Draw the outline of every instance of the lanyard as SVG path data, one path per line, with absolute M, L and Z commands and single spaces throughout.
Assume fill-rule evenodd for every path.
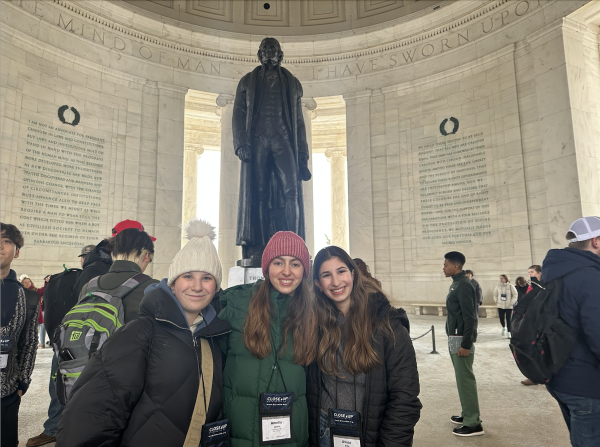
M 272 351 L 274 354 L 275 359 L 270 378 L 267 387 L 266 392 L 269 392 L 270 385 L 273 378 L 273 375 L 276 369 L 278 370 L 286 393 L 287 389 L 281 369 L 278 362 L 279 354 L 280 351 L 283 346 L 283 340 L 282 342 L 277 350 L 274 349 L 275 345 L 272 334 L 271 335 L 271 343 Z
M 357 396 L 356 381 L 356 377 L 357 376 L 353 375 L 353 386 L 354 390 L 353 394 L 354 400 L 354 410 L 356 413 L 357 409 Z M 339 408 L 338 403 L 338 377 L 336 374 L 335 379 L 335 395 L 336 393 L 335 402 L 335 409 Z

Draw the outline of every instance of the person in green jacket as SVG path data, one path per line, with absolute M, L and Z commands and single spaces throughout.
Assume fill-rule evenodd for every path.
M 309 253 L 304 241 L 293 232 L 277 232 L 266 245 L 262 258 L 264 280 L 251 284 L 232 287 L 221 293 L 221 303 L 224 308 L 218 317 L 232 323 L 232 332 L 221 343 L 227 359 L 224 371 L 224 415 L 231 421 L 231 447 L 258 447 L 262 440 L 274 440 L 278 446 L 303 447 L 308 446 L 308 420 L 306 394 L 306 375 L 304 366 L 312 363 L 316 353 L 316 325 L 311 293 L 306 281 L 309 273 Z M 269 419 L 258 408 L 264 408 L 261 393 L 291 393 L 291 416 Z M 283 425 L 268 426 L 283 421 Z
M 443 271 L 446 277 L 452 277 L 452 283 L 446 301 L 447 314 L 446 331 L 449 338 L 449 350 L 454 369 L 462 411 L 461 416 L 451 416 L 451 421 L 456 424 L 461 425 L 453 430 L 453 434 L 460 436 L 475 436 L 484 434 L 481 423 L 476 381 L 473 371 L 474 349 L 473 344 L 476 340 L 477 332 L 477 325 L 475 299 L 475 292 L 470 280 L 462 269 L 467 259 L 462 253 L 454 251 L 446 254 L 444 264 Z

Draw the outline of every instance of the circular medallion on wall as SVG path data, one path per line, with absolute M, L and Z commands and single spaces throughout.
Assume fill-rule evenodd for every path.
M 59 119 L 63 124 L 67 124 L 72 126 L 76 126 L 80 121 L 80 115 L 78 111 L 74 107 L 70 107 L 67 105 L 62 105 L 58 110 L 58 115 Z
M 444 136 L 446 136 L 456 134 L 459 128 L 459 120 L 453 117 L 450 117 L 450 119 L 445 119 L 441 122 L 440 127 L 440 133 Z M 446 128 L 446 126 L 449 122 L 450 121 L 453 125 L 452 131 L 449 132 Z

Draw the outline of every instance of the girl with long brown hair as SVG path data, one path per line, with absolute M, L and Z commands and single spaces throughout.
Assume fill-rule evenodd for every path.
M 316 360 L 308 367 L 307 388 L 309 411 L 309 438 L 311 447 L 329 447 L 333 437 L 345 437 L 366 447 L 397 446 L 411 446 L 415 427 L 420 417 L 419 384 L 415 353 L 408 333 L 409 326 L 405 311 L 393 308 L 382 290 L 375 282 L 366 280 L 354 261 L 343 249 L 330 245 L 319 252 L 314 261 L 313 276 L 318 335 Z M 351 420 L 358 421 L 353 437 L 348 431 L 336 432 L 336 419 L 341 413 Z
M 236 286 L 225 290 L 221 295 L 221 302 L 224 308 L 219 317 L 230 322 L 233 329 L 223 349 L 227 357 L 224 375 L 224 414 L 231 422 L 231 447 L 252 445 L 257 446 L 261 442 L 274 442 L 278 445 L 304 447 L 308 445 L 308 440 L 305 366 L 313 361 L 316 351 L 316 326 L 311 292 L 306 280 L 309 273 L 309 254 L 303 239 L 291 232 L 278 232 L 271 239 L 265 248 L 262 258 L 264 280 L 251 284 Z M 278 408 L 268 415 L 263 412 L 271 410 L 268 399 L 277 403 L 279 398 L 288 403 L 287 408 Z

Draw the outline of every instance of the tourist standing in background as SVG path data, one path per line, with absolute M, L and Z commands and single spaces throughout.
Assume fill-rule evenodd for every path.
M 516 288 L 518 295 L 516 300 L 520 300 L 527 292 L 529 286 L 525 278 L 523 277 L 518 277 L 516 280 L 515 288 Z
M 375 284 L 374 293 L 377 289 L 381 289 L 382 285 L 380 281 L 372 276 L 369 267 L 362 259 L 358 258 L 354 258 L 353 260 L 358 270 L 362 273 L 363 277 L 369 287 L 371 282 Z
M 321 250 L 315 258 L 313 269 L 314 292 L 319 336 L 316 361 L 308 367 L 307 392 L 309 411 L 309 446 L 314 447 L 331 447 L 330 430 L 335 430 L 335 412 L 358 416 L 356 421 L 363 421 L 354 428 L 354 434 L 362 440 L 362 447 L 412 446 L 415 426 L 419 419 L 422 406 L 418 397 L 420 389 L 415 353 L 408 331 L 409 325 L 405 310 L 393 308 L 379 286 L 372 292 L 374 282 L 364 277 L 358 266 L 342 248 L 330 246 Z M 331 435 L 344 445 L 342 436 L 334 431 Z
M 481 287 L 478 282 L 474 278 L 474 272 L 471 270 L 466 270 L 465 272 L 470 281 L 475 291 L 476 307 L 476 314 L 478 319 L 479 317 L 479 308 L 482 304 L 483 300 L 482 295 L 482 291 Z
M 39 296 L 36 292 L 24 288 L 17 278 L 15 271 L 10 268 L 13 260 L 19 257 L 20 251 L 24 244 L 24 240 L 20 231 L 14 225 L 1 223 L 0 273 L 1 277 L 1 351 L 0 356 L 1 374 L 1 437 L 0 444 L 4 447 L 16 447 L 18 443 L 18 417 L 21 398 L 26 392 L 30 384 L 35 362 L 37 343 L 37 318 L 39 310 L 38 300 Z
M 40 309 L 38 317 L 38 329 L 39 343 L 38 348 L 45 348 L 45 336 L 46 334 L 44 326 L 43 307 L 43 301 L 42 299 L 44 286 L 40 290 L 35 286 L 33 282 L 27 274 L 23 274 L 18 278 L 24 288 L 37 292 L 39 296 L 39 305 Z
M 154 238 L 138 227 L 131 227 L 122 230 L 114 237 L 109 240 L 106 249 L 110 251 L 113 262 L 108 272 L 95 280 L 96 286 L 106 293 L 118 288 L 128 280 L 143 273 L 154 258 Z M 157 283 L 158 281 L 144 275 L 143 281 L 123 298 L 124 322 L 127 323 L 139 317 L 140 304 L 145 290 L 149 285 Z M 91 282 L 83 286 L 80 293 L 80 299 L 86 294 Z
M 493 294 L 494 300 L 498 308 L 499 318 L 502 328 L 501 336 L 506 335 L 510 339 L 511 327 L 511 319 L 513 307 L 518 298 L 518 293 L 514 286 L 511 284 L 507 275 L 503 274 L 500 277 L 500 281 L 496 287 Z
M 219 317 L 232 323 L 232 331 L 226 339 L 222 341 L 227 360 L 224 372 L 224 413 L 231 423 L 231 447 L 258 446 L 261 439 L 265 441 L 276 441 L 278 446 L 303 447 L 308 446 L 308 431 L 305 365 L 312 363 L 316 353 L 316 326 L 311 292 L 306 281 L 309 273 L 309 253 L 304 241 L 297 234 L 287 231 L 275 233 L 265 248 L 262 258 L 262 268 L 264 279 L 253 284 L 240 285 L 225 290 L 221 295 L 221 302 L 224 308 Z M 266 433 L 261 430 L 263 419 L 270 416 L 280 416 L 281 423 Z M 276 413 L 264 413 L 271 405 L 261 393 L 269 393 L 269 397 L 283 403 Z
M 572 447 L 596 447 L 600 445 L 600 260 L 600 217 L 583 217 L 575 221 L 570 227 L 566 237 L 569 244 L 567 248 L 550 250 L 543 262 L 544 284 L 559 278 L 563 278 L 563 289 L 558 304 L 559 315 L 574 331 L 577 335 L 576 343 L 567 362 L 546 385 L 549 392 L 558 402 L 570 434 Z
M 471 283 L 462 268 L 466 261 L 465 256 L 459 252 L 450 252 L 445 255 L 443 271 L 446 277 L 452 277 L 452 283 L 446 301 L 447 314 L 446 331 L 449 338 L 449 352 L 453 364 L 462 411 L 461 416 L 451 416 L 451 422 L 461 425 L 453 430 L 453 434 L 460 436 L 475 436 L 485 434 L 481 424 L 476 379 L 473 371 L 474 353 L 474 343 L 477 337 L 477 322 L 475 306 L 475 292 Z
M 530 279 L 530 283 L 528 288 L 527 293 L 531 292 L 534 288 L 534 287 L 538 289 L 538 292 L 542 287 L 542 267 L 539 265 L 533 265 L 529 267 L 528 272 Z

